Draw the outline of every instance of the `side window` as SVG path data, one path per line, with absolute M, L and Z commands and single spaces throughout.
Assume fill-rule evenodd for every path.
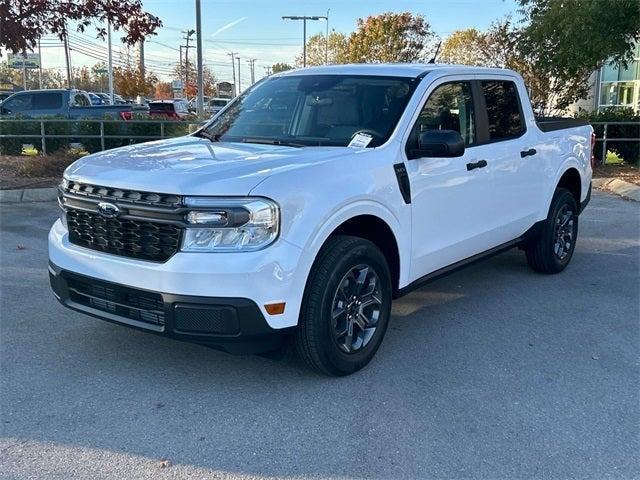
M 493 141 L 498 140 L 511 138 L 519 136 L 525 131 L 525 127 L 521 112 L 518 93 L 515 83 L 508 81 L 499 81 L 483 81 L 481 82 L 487 110 L 489 135 L 489 139 Z
M 74 96 L 73 103 L 74 106 L 84 107 L 91 106 L 90 102 L 85 95 L 79 93 Z
M 10 113 L 16 113 L 20 112 L 32 110 L 32 94 L 23 94 L 3 103 L 3 108 L 7 110 Z
M 438 86 L 431 94 L 422 109 L 411 134 L 410 141 L 417 142 L 419 133 L 434 129 L 443 130 L 454 130 L 461 134 L 467 147 L 476 143 L 476 130 L 473 100 L 470 82 L 453 82 Z
M 39 93 L 33 95 L 33 110 L 58 109 L 62 107 L 62 94 L 53 92 L 49 92 L 45 93 Z

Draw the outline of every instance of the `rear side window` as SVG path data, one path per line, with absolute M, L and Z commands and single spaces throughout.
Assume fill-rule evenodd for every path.
M 41 93 L 33 94 L 32 105 L 33 110 L 47 109 L 58 109 L 62 107 L 62 93 L 49 92 L 47 93 Z
M 517 89 L 515 83 L 508 81 L 482 81 L 481 83 L 486 105 L 488 119 L 489 137 L 491 141 L 506 139 L 520 136 L 525 130 L 525 126 L 521 111 Z

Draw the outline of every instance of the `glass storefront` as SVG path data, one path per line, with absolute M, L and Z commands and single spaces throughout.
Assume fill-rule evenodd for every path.
M 609 64 L 604 66 L 601 70 L 599 90 L 599 100 L 598 104 L 599 108 L 618 107 L 622 107 L 633 108 L 635 111 L 640 112 L 640 43 L 636 47 L 635 60 L 631 62 L 625 67 L 620 64 Z

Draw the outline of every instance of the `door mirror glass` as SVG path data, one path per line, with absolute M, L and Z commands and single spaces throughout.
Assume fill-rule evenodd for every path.
M 412 155 L 414 158 L 427 157 L 459 157 L 463 155 L 465 150 L 465 143 L 463 138 L 458 131 L 451 130 L 431 130 L 420 133 L 418 137 L 418 150 Z

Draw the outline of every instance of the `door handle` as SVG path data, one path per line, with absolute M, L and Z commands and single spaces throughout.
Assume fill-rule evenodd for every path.
M 485 160 L 480 160 L 480 161 L 473 163 L 467 163 L 466 166 L 467 170 L 469 171 L 473 170 L 477 168 L 483 168 L 487 166 L 487 161 Z
M 531 148 L 527 150 L 524 150 L 520 152 L 521 158 L 524 158 L 528 156 L 532 156 L 536 155 L 537 151 L 535 150 L 537 149 Z

